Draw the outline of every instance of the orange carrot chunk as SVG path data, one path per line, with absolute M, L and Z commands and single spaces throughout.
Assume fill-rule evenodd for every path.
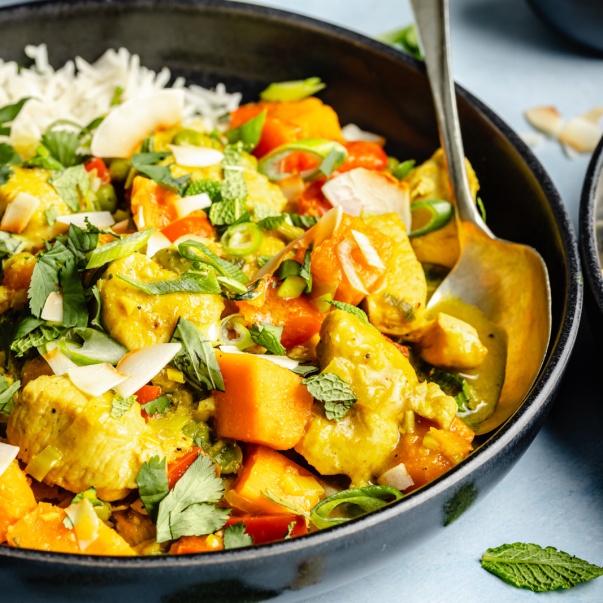
M 218 352 L 217 355 L 225 385 L 225 392 L 215 392 L 216 408 L 216 429 L 219 436 L 252 443 L 263 444 L 274 449 L 283 450 L 292 448 L 302 437 L 305 425 L 310 415 L 313 399 L 306 387 L 301 384 L 302 378 L 291 371 L 275 364 L 258 355 L 246 354 L 233 354 Z
M 20 468 L 16 459 L 8 467 L 0 477 L 0 544 L 6 540 L 6 534 L 8 527 L 15 523 L 36 506 L 36 501 L 32 490 L 24 473 Z

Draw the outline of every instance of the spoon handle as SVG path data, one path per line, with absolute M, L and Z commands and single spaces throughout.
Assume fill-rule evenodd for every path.
M 413 10 L 429 78 L 442 145 L 457 206 L 458 215 L 462 221 L 471 222 L 492 237 L 493 235 L 483 221 L 470 192 L 464 158 L 465 158 L 458 116 L 454 85 L 451 71 L 451 59 L 448 0 L 410 0 Z

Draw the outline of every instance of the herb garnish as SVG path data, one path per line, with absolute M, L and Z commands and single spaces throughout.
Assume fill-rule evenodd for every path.
M 224 531 L 224 548 L 225 550 L 250 546 L 254 544 L 252 536 L 244 532 L 246 528 L 244 522 L 240 522 L 227 527 Z
M 162 395 L 157 398 L 146 403 L 141 405 L 141 408 L 145 411 L 148 416 L 152 416 L 156 414 L 163 414 L 173 405 L 169 397 L 165 395 Z
M 327 302 L 336 308 L 347 312 L 355 316 L 361 320 L 364 324 L 369 324 L 368 316 L 363 310 L 357 307 L 347 303 L 335 300 L 331 300 Z
M 19 389 L 21 385 L 21 381 L 15 381 L 10 387 L 4 375 L 0 375 L 0 414 L 8 415 L 12 410 L 14 403 L 13 396 Z
M 339 421 L 344 418 L 349 410 L 357 400 L 356 396 L 348 383 L 335 374 L 330 372 L 324 372 L 322 373 L 302 380 L 302 384 L 306 385 L 310 393 L 315 399 L 324 403 L 326 419 Z
M 115 419 L 121 418 L 133 405 L 136 401 L 136 396 L 134 395 L 129 396 L 125 398 L 116 394 L 112 401 L 111 417 Z
M 270 353 L 276 355 L 286 355 L 286 348 L 281 344 L 281 339 L 283 331 L 283 326 L 276 326 L 263 322 L 255 324 L 248 330 L 254 343 L 263 347 Z
M 178 178 L 173 177 L 170 170 L 170 165 L 158 165 L 158 163 L 171 155 L 169 152 L 148 152 L 134 154 L 131 159 L 132 166 L 136 171 L 153 180 L 162 186 L 181 195 L 184 193 L 191 176 L 188 174 Z
M 143 463 L 136 478 L 140 498 L 151 519 L 156 522 L 159 504 L 166 496 L 169 490 L 167 472 L 167 462 L 165 458 L 160 459 L 158 455 L 150 458 L 148 462 Z

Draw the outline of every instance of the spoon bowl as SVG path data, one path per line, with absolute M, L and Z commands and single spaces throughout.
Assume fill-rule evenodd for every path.
M 535 381 L 546 356 L 551 330 L 551 294 L 547 268 L 540 254 L 534 248 L 496 238 L 481 218 L 470 192 L 451 69 L 451 56 L 449 34 L 448 0 L 411 0 L 432 92 L 440 136 L 456 207 L 455 215 L 460 245 L 460 258 L 430 300 L 428 308 L 433 309 L 447 298 L 459 299 L 478 308 L 494 323 L 505 330 L 507 335 L 507 354 L 504 383 L 495 412 L 476 428 L 479 435 L 495 430 L 511 416 L 523 402 Z

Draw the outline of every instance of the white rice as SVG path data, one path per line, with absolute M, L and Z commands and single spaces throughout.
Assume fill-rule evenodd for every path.
M 118 87 L 123 88 L 122 101 L 145 96 L 152 92 L 166 87 L 171 79 L 170 69 L 164 68 L 157 73 L 141 65 L 139 56 L 131 53 L 124 48 L 108 50 L 92 65 L 79 56 L 55 71 L 49 63 L 46 44 L 25 46 L 25 54 L 34 61 L 32 67 L 19 69 L 17 62 L 0 60 L 0 107 L 14 103 L 25 97 L 31 97 L 13 123 L 10 137 L 0 137 L 19 149 L 26 149 L 36 145 L 44 131 L 57 120 L 70 120 L 83 127 L 99 116 L 105 115 L 111 108 L 111 102 Z M 185 89 L 184 115 L 186 120 L 202 119 L 208 129 L 218 128 L 218 117 L 237 108 L 241 99 L 241 93 L 227 93 L 224 84 L 218 84 L 214 91 L 195 85 L 187 86 L 184 78 L 178 77 L 172 86 Z

